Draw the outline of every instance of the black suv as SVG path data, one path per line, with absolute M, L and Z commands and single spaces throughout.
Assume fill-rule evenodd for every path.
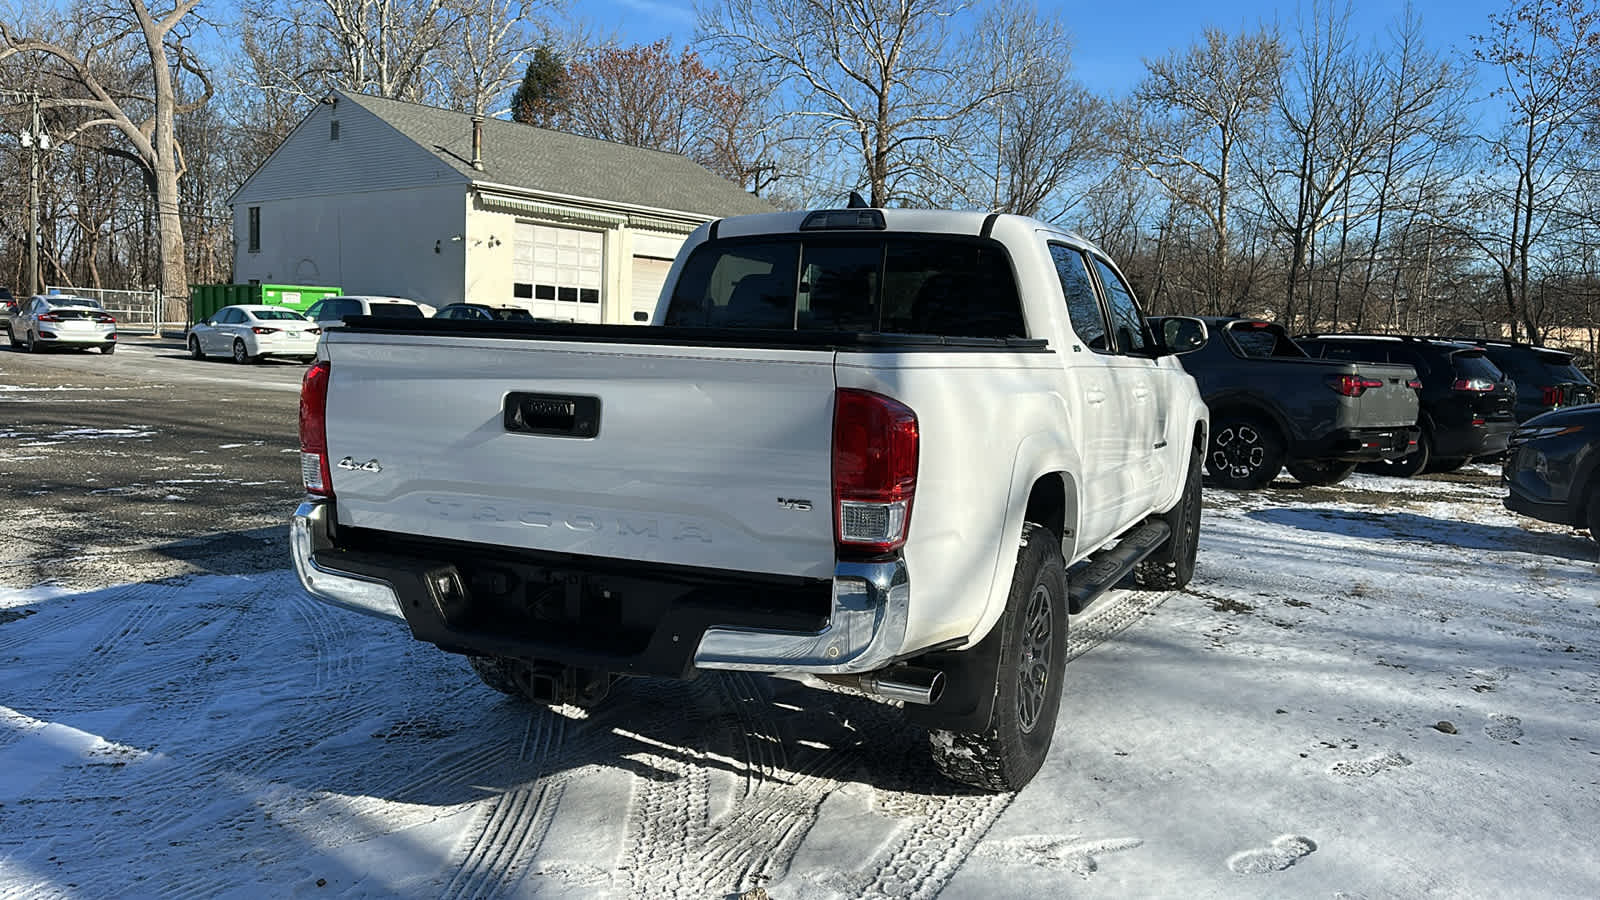
M 1520 422 L 1555 408 L 1593 403 L 1597 398 L 1596 386 L 1574 363 L 1572 353 L 1518 342 L 1477 338 L 1452 338 L 1483 348 L 1489 359 L 1516 382 L 1515 418 Z
M 1453 471 L 1474 458 L 1498 455 L 1504 451 L 1515 425 L 1515 384 L 1489 359 L 1483 348 L 1452 340 L 1423 337 L 1322 334 L 1310 334 L 1295 339 L 1312 357 L 1399 363 L 1415 367 L 1421 382 L 1419 422 L 1421 431 L 1415 452 L 1397 460 L 1369 465 L 1375 471 L 1404 478 L 1426 471 Z

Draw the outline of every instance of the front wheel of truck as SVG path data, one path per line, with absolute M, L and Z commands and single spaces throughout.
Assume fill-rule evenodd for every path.
M 1201 461 L 1197 450 L 1191 457 L 1183 492 L 1177 504 L 1161 517 L 1170 526 L 1170 533 L 1165 543 L 1142 561 L 1134 572 L 1136 583 L 1145 590 L 1177 590 L 1186 586 L 1194 575 L 1203 501 L 1201 482 Z
M 1041 768 L 1050 747 L 1062 694 L 1067 632 L 1067 579 L 1058 536 L 1042 525 L 1027 522 L 1006 610 L 996 626 L 1001 639 L 1000 662 L 993 706 L 987 726 L 977 732 L 931 731 L 929 737 L 932 759 L 943 774 L 953 780 L 987 790 L 1012 792 L 1025 786 Z

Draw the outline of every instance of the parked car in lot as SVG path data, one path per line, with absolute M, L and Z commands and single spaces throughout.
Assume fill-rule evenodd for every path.
M 1589 404 L 1556 410 L 1533 417 L 1513 432 L 1502 472 L 1509 493 L 1504 502 L 1508 509 L 1535 519 L 1589 529 L 1591 536 L 1600 543 L 1600 404 Z
M 1565 351 L 1517 342 L 1475 338 L 1458 339 L 1482 348 L 1489 359 L 1516 383 L 1515 417 L 1520 422 L 1556 408 L 1593 403 L 1598 399 L 1596 385 L 1575 365 L 1573 354 Z
M 304 314 L 323 328 L 343 326 L 345 317 L 358 316 L 375 316 L 409 318 L 425 318 L 432 312 L 432 308 L 407 298 L 369 295 L 344 295 L 322 299 L 311 305 Z
M 41 352 L 52 347 L 96 348 L 106 355 L 115 352 L 117 338 L 116 321 L 97 300 L 67 295 L 54 294 L 36 296 L 15 304 L 4 320 L 11 346 L 34 352 Z
M 1515 385 L 1487 356 L 1482 348 L 1455 341 L 1429 337 L 1328 334 L 1312 334 L 1294 338 L 1311 356 L 1331 359 L 1364 360 L 1412 365 L 1422 383 L 1418 440 L 1412 452 L 1398 460 L 1369 464 L 1372 471 L 1406 478 L 1425 471 L 1454 471 L 1474 458 L 1495 456 L 1504 451 L 1516 422 L 1514 414 Z
M 194 359 L 204 359 L 209 356 L 230 357 L 237 363 L 248 364 L 265 357 L 292 357 L 308 363 L 315 357 L 321 329 L 300 313 L 280 306 L 262 305 L 236 305 L 223 308 L 191 328 L 187 340 L 188 350 Z
M 1237 489 L 1255 489 L 1270 483 L 1284 467 L 1301 483 L 1327 485 L 1344 480 L 1360 462 L 1403 458 L 1416 443 L 1420 384 L 1411 366 L 1343 360 L 1313 359 L 1287 336 L 1282 326 L 1263 321 L 1225 317 L 1204 317 L 1205 334 L 1193 334 L 1192 319 L 1152 319 L 1169 346 L 1186 351 L 1180 358 L 1185 369 L 1194 377 L 1211 415 L 1211 438 L 1206 457 L 1206 470 L 1217 485 Z
M 432 317 L 438 319 L 473 321 L 534 321 L 535 317 L 526 309 L 519 307 L 502 307 L 470 303 L 454 303 L 441 308 Z

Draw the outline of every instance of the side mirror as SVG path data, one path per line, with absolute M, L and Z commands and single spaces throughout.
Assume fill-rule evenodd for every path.
M 1205 322 L 1197 318 L 1172 316 L 1163 318 L 1160 323 L 1160 334 L 1163 345 L 1169 354 L 1181 355 L 1193 352 L 1205 346 L 1209 339 L 1209 332 Z

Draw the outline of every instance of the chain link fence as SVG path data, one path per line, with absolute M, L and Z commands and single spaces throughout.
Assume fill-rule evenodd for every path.
M 118 332 L 160 334 L 162 323 L 161 291 L 157 290 L 147 291 L 118 290 L 55 286 L 46 286 L 46 293 L 58 293 L 96 300 L 117 320 Z

